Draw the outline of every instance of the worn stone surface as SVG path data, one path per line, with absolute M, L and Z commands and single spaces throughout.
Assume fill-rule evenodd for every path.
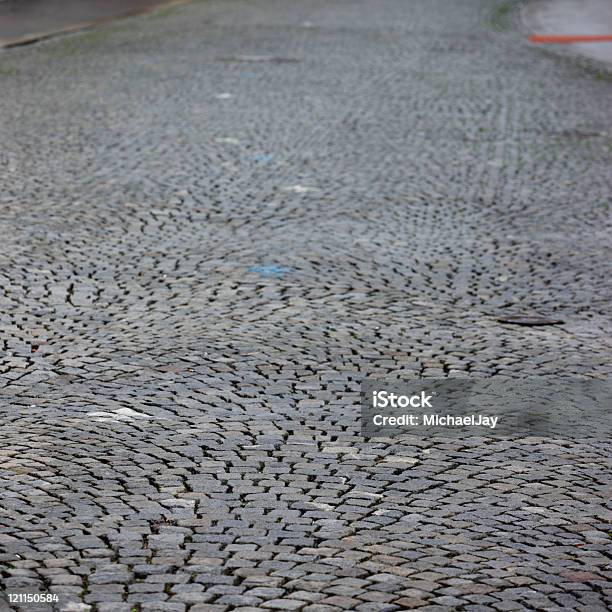
M 608 376 L 610 372 L 610 191 L 612 175 L 610 83 L 591 72 L 525 45 L 519 33 L 492 26 L 506 4 L 480 0 L 371 0 L 238 3 L 210 1 L 0 55 L 0 159 L 1 303 L 0 554 L 2 588 L 58 593 L 77 610 L 285 610 L 604 609 L 610 605 L 609 526 L 610 443 L 597 440 L 364 439 L 359 436 L 359 383 L 366 376 Z M 563 319 L 563 326 L 526 328 L 499 324 L 500 315 L 527 313 Z

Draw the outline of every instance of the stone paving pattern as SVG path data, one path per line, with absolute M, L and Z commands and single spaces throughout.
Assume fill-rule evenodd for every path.
M 0 54 L 0 189 L 1 274 L 0 588 L 59 593 L 66 611 L 119 612 L 299 610 L 304 612 L 421 610 L 606 610 L 610 604 L 610 443 L 594 437 L 585 440 L 363 439 L 359 434 L 358 386 L 365 376 L 415 377 L 563 376 L 606 377 L 612 373 L 611 292 L 612 86 L 608 74 L 528 46 L 514 27 L 508 2 L 480 0 L 209 1 Z M 500 323 L 497 316 L 523 312 L 555 315 L 564 325 L 529 329 Z

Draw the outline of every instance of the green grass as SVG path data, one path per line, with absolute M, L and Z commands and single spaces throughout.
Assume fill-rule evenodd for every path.
M 608 70 L 597 67 L 591 67 L 591 71 L 595 79 L 598 80 L 608 82 L 612 81 L 612 73 Z
M 510 28 L 512 15 L 520 3 L 520 0 L 502 0 L 493 10 L 491 16 L 491 24 L 494 30 L 499 31 L 505 31 Z
M 183 7 L 185 3 L 180 2 L 178 3 L 172 4 L 165 6 L 161 6 L 158 8 L 152 10 L 147 16 L 151 19 L 157 19 L 164 18 L 175 12 L 179 9 Z
M 13 66 L 0 64 L 0 76 L 14 76 L 18 74 L 19 74 L 19 70 Z
M 112 34 L 128 29 L 129 25 L 122 23 L 106 23 L 82 31 L 78 31 L 64 35 L 60 35 L 49 43 L 45 48 L 52 54 L 63 57 L 67 57 L 97 50 L 106 40 Z
M 95 50 L 106 36 L 107 32 L 103 29 L 97 30 L 78 32 L 56 40 L 48 46 L 48 50 L 55 55 L 66 57 L 82 53 L 88 51 Z

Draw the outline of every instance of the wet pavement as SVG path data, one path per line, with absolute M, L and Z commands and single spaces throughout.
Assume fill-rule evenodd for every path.
M 27 43 L 59 33 L 78 29 L 109 20 L 139 13 L 153 8 L 172 3 L 161 0 L 1 0 L 0 5 L 0 47 Z
M 609 378 L 612 374 L 612 219 L 612 113 L 610 80 L 528 43 L 504 0 L 206 1 L 7 51 L 0 55 L 0 526 L 0 591 L 57 594 L 66 612 L 386 611 L 405 610 L 609 610 L 612 600 L 610 561 L 611 445 L 595 421 L 585 439 L 458 437 L 362 438 L 358 395 L 364 377 L 439 378 Z

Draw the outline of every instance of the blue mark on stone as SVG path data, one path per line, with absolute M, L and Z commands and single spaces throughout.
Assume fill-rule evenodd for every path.
M 255 78 L 257 75 L 257 73 L 253 72 L 245 72 L 247 71 L 239 73 L 241 74 L 239 75 L 244 78 Z
M 259 163 L 268 163 L 274 160 L 274 154 L 255 154 L 251 156 L 252 160 Z
M 249 272 L 253 273 L 257 273 L 266 278 L 282 278 L 286 274 L 293 272 L 293 268 L 271 264 L 270 265 L 254 266 L 249 268 Z

